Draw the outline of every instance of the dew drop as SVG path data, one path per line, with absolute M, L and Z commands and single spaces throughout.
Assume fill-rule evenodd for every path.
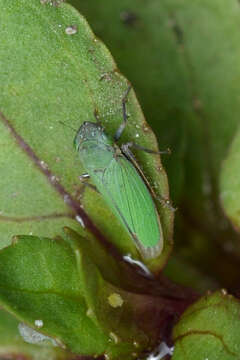
M 159 346 L 151 353 L 150 353 L 146 359 L 147 360 L 160 360 L 164 358 L 165 358 L 166 355 L 173 355 L 174 347 L 168 347 L 168 346 L 165 342 L 161 342 Z
M 78 215 L 75 217 L 78 222 L 79 224 L 80 222 L 80 224 L 84 229 L 85 227 L 85 225 L 82 218 Z
M 43 325 L 43 321 L 41 320 L 35 320 L 34 323 L 36 327 L 41 328 Z
M 67 35 L 73 35 L 77 33 L 77 27 L 76 25 L 73 25 L 66 27 L 65 32 Z
M 39 160 L 41 161 L 39 162 L 41 167 L 43 167 L 41 168 L 45 170 L 48 169 L 48 166 L 43 160 Z
M 114 308 L 121 307 L 123 304 L 124 300 L 122 298 L 120 294 L 116 293 L 111 293 L 113 294 L 109 295 L 108 300 L 109 305 L 113 307 Z
M 92 315 L 94 314 L 92 309 L 90 308 L 88 308 L 86 314 L 88 317 L 94 316 Z
M 117 344 L 119 342 L 119 338 L 118 337 L 114 332 L 110 332 L 109 335 L 112 340 Z
M 26 342 L 32 344 L 37 344 L 42 342 L 45 341 L 51 342 L 53 346 L 58 346 L 57 342 L 53 339 L 40 333 L 29 327 L 23 323 L 19 323 L 18 328 L 20 334 L 24 340 Z
M 227 290 L 225 289 L 221 289 L 222 296 L 223 295 L 227 295 Z
M 130 263 L 130 264 L 138 266 L 141 270 L 142 272 L 143 270 L 144 275 L 149 278 L 153 278 L 153 275 L 145 264 L 144 265 L 141 261 L 133 259 L 130 254 L 126 254 L 128 255 L 124 255 L 123 258 L 126 262 Z

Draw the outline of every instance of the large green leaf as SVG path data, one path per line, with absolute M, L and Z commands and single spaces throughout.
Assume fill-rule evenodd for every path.
M 19 0 L 12 2 L 0 1 L 0 35 L 1 39 L 0 56 L 0 142 L 1 146 L 0 163 L 1 180 L 0 209 L 0 243 L 2 247 L 10 243 L 13 234 L 29 234 L 51 237 L 57 235 L 64 224 L 79 232 L 84 233 L 75 218 L 78 214 L 82 219 L 87 229 L 99 237 L 98 228 L 106 238 L 116 244 L 125 253 L 132 253 L 135 257 L 139 256 L 133 243 L 125 230 L 108 209 L 99 195 L 87 188 L 80 207 L 79 192 L 82 187 L 78 178 L 84 171 L 73 147 L 74 132 L 62 123 L 78 129 L 83 121 L 95 121 L 94 113 L 98 112 L 99 119 L 112 137 L 122 120 L 122 97 L 128 86 L 128 82 L 117 70 L 116 65 L 106 47 L 95 37 L 84 18 L 70 5 L 59 2 L 32 0 Z M 126 109 L 130 117 L 122 141 L 135 141 L 148 148 L 157 149 L 156 139 L 145 122 L 140 108 L 132 89 Z M 168 188 L 166 176 L 157 156 L 138 151 L 136 155 L 143 170 L 158 195 L 168 198 Z M 158 206 L 164 231 L 165 247 L 161 260 L 152 265 L 158 269 L 165 261 L 171 245 L 173 216 L 171 210 L 159 203 Z
M 175 344 L 174 354 L 172 360 L 192 359 L 199 360 L 205 359 L 218 360 L 235 360 L 239 359 L 240 347 L 240 326 L 239 317 L 240 305 L 239 301 L 232 296 L 227 294 L 225 290 L 204 297 L 187 309 L 187 310 L 182 316 L 179 322 L 175 327 L 173 336 Z

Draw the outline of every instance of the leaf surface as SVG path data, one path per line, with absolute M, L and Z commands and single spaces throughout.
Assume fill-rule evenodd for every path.
M 121 355 L 126 357 L 131 356 L 132 352 L 139 351 L 149 343 L 148 336 L 136 326 L 134 319 L 134 308 L 127 293 L 105 281 L 101 276 L 98 270 L 86 253 L 78 247 L 76 241 L 72 240 L 65 241 L 61 239 L 55 240 L 30 236 L 18 236 L 12 245 L 0 250 L 0 304 L 27 326 L 53 339 L 60 348 L 70 350 L 76 354 L 93 356 L 105 353 L 111 358 L 117 358 Z M 134 342 L 138 342 L 138 349 L 136 349 Z M 41 327 L 36 321 L 41 321 Z
M 239 359 L 240 347 L 239 315 L 240 307 L 239 300 L 228 294 L 224 291 L 203 297 L 196 303 L 187 309 L 174 329 L 173 338 L 175 343 L 175 347 L 172 360 L 193 359 L 200 360 L 204 359 L 219 360 L 230 360 Z
M 132 253 L 135 257 L 139 256 L 135 247 L 127 232 L 109 210 L 101 197 L 90 189 L 85 190 L 82 200 L 83 209 L 80 205 L 82 189 L 79 177 L 84 172 L 78 155 L 73 147 L 74 134 L 83 121 L 96 121 L 95 113 L 104 126 L 107 134 L 112 137 L 122 121 L 122 99 L 129 83 L 119 72 L 107 48 L 95 37 L 85 19 L 70 5 L 59 2 L 18 0 L 10 3 L 1 0 L 0 31 L 2 42 L 0 50 L 0 143 L 1 149 L 0 161 L 1 185 L 0 204 L 0 219 L 1 247 L 9 244 L 12 236 L 16 234 L 26 234 L 51 237 L 56 236 L 64 224 L 83 234 L 80 224 L 76 220 L 76 215 L 95 236 L 99 234 L 98 229 L 124 253 Z M 140 107 L 132 89 L 127 106 L 127 111 L 130 117 L 122 142 L 133 140 L 148 148 L 157 149 L 156 139 L 145 122 Z M 157 156 L 137 151 L 136 155 L 143 170 L 152 185 L 156 186 L 156 192 L 167 199 L 168 189 L 166 175 Z M 153 267 L 160 268 L 165 261 L 171 245 L 173 215 L 170 209 L 158 204 L 164 230 L 165 248 L 162 256 Z

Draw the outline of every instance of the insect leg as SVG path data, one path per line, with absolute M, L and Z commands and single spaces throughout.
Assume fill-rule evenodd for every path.
M 88 187 L 97 192 L 98 192 L 97 188 L 93 185 L 88 183 L 87 181 L 90 179 L 90 175 L 86 173 L 85 173 L 81 175 L 80 174 L 79 179 L 83 186 L 81 191 L 81 195 L 82 195 L 84 190 L 85 190 L 86 187 Z
M 128 117 L 126 109 L 126 105 L 128 98 L 129 93 L 132 87 L 130 84 L 126 91 L 123 97 L 122 102 L 123 121 L 120 125 L 115 134 L 114 137 L 115 142 L 117 142 L 121 136 L 126 126 Z
M 171 154 L 171 151 L 168 147 L 166 150 L 162 151 L 157 151 L 150 149 L 144 147 L 140 145 L 133 142 L 129 142 L 125 144 L 121 147 L 123 150 L 124 152 L 125 148 L 127 148 L 132 147 L 136 149 L 141 150 L 145 152 L 159 155 L 160 154 Z

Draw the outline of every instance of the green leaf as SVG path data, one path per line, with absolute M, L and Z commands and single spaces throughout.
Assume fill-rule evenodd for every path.
M 173 337 L 175 345 L 174 353 L 172 358 L 173 360 L 190 359 L 200 360 L 204 359 L 219 360 L 233 360 L 239 358 L 240 348 L 240 329 L 239 318 L 240 302 L 224 290 L 202 298 L 196 303 L 188 308 L 182 316 L 178 323 L 175 327 Z
M 43 321 L 42 333 L 46 335 L 50 334 L 60 345 L 65 343 L 75 352 L 77 347 L 81 348 L 83 353 L 90 351 L 94 353 L 100 349 L 103 351 L 107 341 L 93 322 L 86 315 L 87 307 L 84 300 L 84 296 L 81 293 L 81 286 L 75 264 L 75 259 L 70 247 L 65 243 L 44 238 L 38 238 L 30 236 L 26 236 L 18 239 L 16 244 L 1 251 L 0 280 L 1 287 L 0 292 L 0 296 L 2 304 L 27 325 L 32 326 L 36 329 L 35 320 L 39 319 Z M 88 346 L 88 339 L 92 337 L 96 340 Z M 87 329 L 87 333 L 82 331 L 83 323 Z M 61 265 L 64 260 L 64 267 Z
M 60 347 L 82 355 L 98 355 L 105 353 L 111 358 L 118 358 L 120 354 L 131 357 L 133 352 L 140 351 L 151 341 L 145 333 L 136 326 L 134 319 L 135 311 L 129 294 L 103 280 L 98 270 L 87 255 L 79 248 L 74 240 L 65 241 L 60 239 L 56 240 L 31 236 L 19 236 L 12 245 L 0 251 L 0 304 L 20 321 L 39 332 L 53 339 Z M 41 320 L 42 326 L 38 326 L 36 320 Z M 134 343 L 138 343 L 138 349 Z
M 179 257 L 172 255 L 169 259 L 167 264 L 162 273 L 175 283 L 183 285 L 193 289 L 198 293 L 203 294 L 210 289 L 215 289 L 219 288 L 219 284 L 210 277 L 210 276 L 203 273 L 195 266 L 195 268 L 193 265 Z
M 0 357 L 2 360 L 9 359 L 15 360 L 19 359 L 40 360 L 70 360 L 70 356 L 74 360 L 74 356 L 69 354 L 69 352 L 66 352 L 57 347 L 54 347 L 50 345 L 42 344 L 37 345 L 27 344 L 19 334 L 18 325 L 20 323 L 9 314 L 2 310 L 0 310 L 0 334 L 1 332 L 0 341 Z
M 84 194 L 81 208 L 79 196 L 82 186 L 78 178 L 84 171 L 73 147 L 74 132 L 62 122 L 77 130 L 83 121 L 95 121 L 94 115 L 96 111 L 108 134 L 113 136 L 122 120 L 122 105 L 121 100 L 128 85 L 127 81 L 119 72 L 107 48 L 95 37 L 84 18 L 72 6 L 62 3 L 58 7 L 56 2 L 33 0 L 19 0 L 12 2 L 0 1 L 1 8 L 0 19 L 1 24 L 0 33 L 2 41 L 0 52 L 0 109 L 2 114 L 0 118 L 0 143 L 1 147 L 0 164 L 1 177 L 0 214 L 1 247 L 9 244 L 13 234 L 25 234 L 52 237 L 56 236 L 64 224 L 83 234 L 83 230 L 75 219 L 77 213 L 84 222 L 87 229 L 97 235 L 96 227 L 124 253 L 132 253 L 135 257 L 139 256 L 135 247 L 127 232 L 107 208 L 100 195 L 87 188 Z M 121 141 L 136 141 L 147 148 L 156 149 L 157 145 L 155 138 L 146 123 L 133 91 L 132 90 L 126 107 L 130 116 L 128 125 Z M 166 175 L 157 156 L 138 151 L 136 155 L 140 165 L 158 195 L 168 198 L 168 188 Z M 171 247 L 173 215 L 171 210 L 158 203 L 164 233 L 165 247 L 162 256 L 151 267 L 157 269 L 163 265 Z
M 232 144 L 228 153 L 223 163 L 221 174 L 220 192 L 222 204 L 225 211 L 232 223 L 235 229 L 239 232 L 240 230 L 239 224 L 240 216 L 240 176 L 239 169 L 240 151 L 239 153 L 240 145 L 240 131 L 239 128 L 234 137 Z

